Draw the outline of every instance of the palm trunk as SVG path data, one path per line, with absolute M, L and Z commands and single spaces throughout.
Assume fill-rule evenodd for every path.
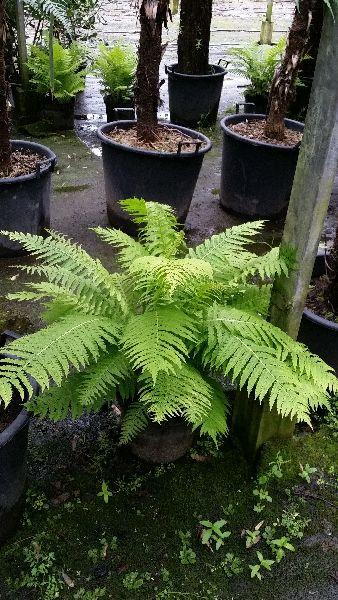
M 6 168 L 9 164 L 11 151 L 10 144 L 9 121 L 7 106 L 7 88 L 5 66 L 5 0 L 0 0 L 0 168 Z
M 333 309 L 334 314 L 338 317 L 338 227 L 337 227 L 335 240 L 334 245 L 329 257 L 328 262 L 329 271 L 328 273 L 329 281 L 329 285 L 327 291 L 327 297 Z
M 313 10 L 318 2 L 322 2 L 322 0 L 300 0 L 298 10 L 296 7 L 294 18 L 289 32 L 287 44 L 284 57 L 280 66 L 276 71 L 271 88 L 269 100 L 269 108 L 265 130 L 265 134 L 269 137 L 279 140 L 283 140 L 285 135 L 285 125 L 284 120 L 290 103 L 293 98 L 295 91 L 295 86 L 301 62 L 304 56 L 307 46 Z
M 180 23 L 180 29 L 178 39 L 178 71 L 185 74 L 198 75 L 206 75 L 209 71 L 209 54 L 210 32 L 212 13 L 212 0 L 181 0 Z
M 167 20 L 169 8 L 169 0 L 142 0 L 140 11 L 140 22 L 141 28 L 138 55 L 138 63 L 136 76 L 135 97 L 137 120 L 137 135 L 139 139 L 148 142 L 154 141 L 158 124 L 157 112 L 159 104 L 159 69 L 162 56 L 162 31 L 163 25 L 167 27 Z

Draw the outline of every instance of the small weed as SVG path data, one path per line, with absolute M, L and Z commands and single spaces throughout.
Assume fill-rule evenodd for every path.
M 19 578 L 12 582 L 15 589 L 26 588 L 36 590 L 40 592 L 44 600 L 53 600 L 59 597 L 62 584 L 57 573 L 55 562 L 57 561 L 53 552 L 44 553 L 37 539 L 30 544 L 30 546 L 23 549 L 23 558 L 24 562 L 27 566 L 27 573 L 22 572 Z
M 228 538 L 231 534 L 231 531 L 222 531 L 222 529 L 227 522 L 227 521 L 222 519 L 217 521 L 213 523 L 209 521 L 200 521 L 200 523 L 203 527 L 201 538 L 202 544 L 207 545 L 211 551 L 212 549 L 212 542 L 215 542 L 215 547 L 217 551 L 224 543 L 224 539 Z
M 98 497 L 102 497 L 105 503 L 108 504 L 110 496 L 111 498 L 113 494 L 112 493 L 108 488 L 107 484 L 103 481 L 102 483 L 101 490 L 97 495 Z
M 86 590 L 85 588 L 81 588 L 74 594 L 73 599 L 76 600 L 99 600 L 99 598 L 103 598 L 106 597 L 106 588 L 99 588 L 99 587 L 92 590 Z
M 260 581 L 262 578 L 261 569 L 262 567 L 270 571 L 272 566 L 275 562 L 274 560 L 264 559 L 264 558 L 261 552 L 257 551 L 257 556 L 259 561 L 260 562 L 254 565 L 249 565 L 249 567 L 251 571 L 251 578 L 257 577 Z
M 141 574 L 137 571 L 133 571 L 135 572 L 130 572 L 126 574 L 123 578 L 123 587 L 129 590 L 136 590 L 142 587 L 146 581 L 149 581 L 151 577 L 150 573 L 147 573 Z
M 311 482 L 311 475 L 318 471 L 316 467 L 312 467 L 307 463 L 305 466 L 305 468 L 301 463 L 300 466 L 301 470 L 299 474 L 300 477 L 306 480 L 307 484 Z
M 272 549 L 276 554 L 276 562 L 279 563 L 285 555 L 285 549 L 289 550 L 290 551 L 295 551 L 295 550 L 294 546 L 290 543 L 289 538 L 288 538 L 284 536 L 282 538 L 276 539 L 271 540 L 270 545 Z
M 191 533 L 187 532 L 185 533 L 179 530 L 178 534 L 182 544 L 182 548 L 179 554 L 181 564 L 186 565 L 196 564 L 196 553 L 192 550 L 191 545 Z
M 243 560 L 237 557 L 232 553 L 227 553 L 225 559 L 220 563 L 220 567 L 226 576 L 226 577 L 230 578 L 243 572 Z
M 242 536 L 246 534 L 246 548 L 248 549 L 255 545 L 259 542 L 261 538 L 260 529 L 263 523 L 263 521 L 262 521 L 256 525 L 254 529 L 255 530 L 243 530 L 242 532 Z

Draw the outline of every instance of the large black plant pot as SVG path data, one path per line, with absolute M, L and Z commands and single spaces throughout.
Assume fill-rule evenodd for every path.
M 57 100 L 45 99 L 40 115 L 42 120 L 45 121 L 48 127 L 52 131 L 72 130 L 74 127 L 74 119 L 75 97 L 73 97 L 67 102 L 61 102 Z
M 248 139 L 234 131 L 228 126 L 248 120 L 264 120 L 266 115 L 258 114 L 236 114 L 224 118 L 221 122 L 223 133 L 223 147 L 220 195 L 221 206 L 230 212 L 248 216 L 252 218 L 271 218 L 280 216 L 286 211 L 290 196 L 299 153 L 299 145 L 293 148 L 282 145 L 278 146 L 271 143 Z M 285 119 L 286 126 L 292 130 L 303 131 L 304 125 L 299 122 Z
M 26 475 L 26 461 L 29 421 L 29 416 L 26 410 L 22 409 L 17 415 L 15 419 L 0 434 L 0 546 L 7 541 L 17 528 L 23 513 L 25 495 Z M 6 340 L 10 341 L 14 337 L 19 337 L 5 331 L 0 337 L 0 345 L 3 346 Z M 13 397 L 12 404 L 20 404 L 20 399 L 17 397 Z M 37 392 L 37 384 L 31 380 L 34 391 Z
M 116 101 L 112 95 L 108 94 L 103 97 L 106 109 L 107 122 L 111 122 L 117 120 L 129 120 L 135 118 L 134 101 L 133 99 L 122 101 L 123 100 Z
M 192 445 L 194 437 L 191 427 L 178 419 L 174 419 L 164 424 L 150 423 L 144 431 L 138 434 L 136 438 L 132 441 L 130 446 L 132 453 L 144 461 L 159 464 L 164 463 L 173 462 L 184 456 Z
M 56 155 L 48 148 L 36 143 L 18 140 L 13 140 L 12 149 L 26 149 L 41 155 L 43 161 L 37 171 L 28 175 L 11 178 L 0 178 L 0 230 L 21 232 L 41 235 L 50 224 L 50 196 L 51 174 L 56 163 Z M 19 243 L 10 241 L 7 237 L 0 235 L 0 257 L 12 257 L 24 253 Z
M 334 368 L 338 377 L 338 323 L 326 319 L 319 316 L 309 309 L 304 309 L 298 337 L 298 341 L 306 344 L 311 352 L 316 354 L 328 364 Z M 317 256 L 313 276 L 318 277 L 325 273 L 325 262 L 323 252 Z
M 168 75 L 170 118 L 172 123 L 192 128 L 199 126 L 211 126 L 216 123 L 224 77 L 226 73 L 225 68 L 219 65 L 210 65 L 210 74 L 206 75 L 188 75 L 183 73 L 177 72 L 177 64 L 166 67 L 166 71 Z
M 120 200 L 136 197 L 151 201 L 167 204 L 174 208 L 180 222 L 184 224 L 189 209 L 205 153 L 211 149 L 212 145 L 207 137 L 198 132 L 168 124 L 165 126 L 178 130 L 192 137 L 198 143 L 204 143 L 204 146 L 199 147 L 193 152 L 186 152 L 183 147 L 181 152 L 175 153 L 163 153 L 136 148 L 117 143 L 105 135 L 115 128 L 126 129 L 136 125 L 136 121 L 117 121 L 105 125 L 99 128 L 98 135 L 102 145 L 102 150 L 105 184 L 108 218 L 111 225 L 118 227 L 130 233 L 136 232 L 128 214 L 122 210 L 119 204 Z

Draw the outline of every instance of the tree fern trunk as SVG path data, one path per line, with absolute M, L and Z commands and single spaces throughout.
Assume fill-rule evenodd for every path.
M 7 106 L 7 88 L 5 66 L 5 0 L 0 0 L 0 167 L 3 168 L 9 164 L 11 151 L 10 146 L 9 121 Z
M 280 66 L 276 71 L 272 84 L 269 100 L 269 107 L 267 120 L 265 130 L 266 136 L 279 140 L 284 140 L 285 128 L 284 120 L 290 103 L 295 93 L 295 85 L 299 71 L 301 61 L 304 56 L 307 45 L 312 17 L 312 13 L 316 4 L 323 0 L 300 0 L 298 10 L 296 7 L 294 18 L 289 32 L 286 49 L 283 60 Z
M 138 55 L 138 63 L 136 77 L 135 97 L 137 117 L 137 134 L 139 139 L 148 142 L 154 141 L 155 137 L 155 132 L 158 124 L 157 113 L 159 102 L 159 69 L 162 56 L 162 27 L 167 25 L 167 18 L 169 6 L 169 0 L 142 0 L 140 11 L 140 22 L 141 28 Z
M 180 23 L 180 29 L 178 39 L 178 68 L 179 72 L 187 74 L 198 75 L 208 74 L 209 66 L 209 54 L 210 32 L 212 13 L 212 0 L 181 0 Z

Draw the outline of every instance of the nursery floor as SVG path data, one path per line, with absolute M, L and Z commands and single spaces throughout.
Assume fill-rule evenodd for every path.
M 126 450 L 117 449 L 117 432 L 112 418 L 105 414 L 73 422 L 66 421 L 52 427 L 46 422 L 32 423 L 29 458 L 30 474 L 27 508 L 23 526 L 9 545 L 0 552 L 0 600 L 50 600 L 54 599 L 95 600 L 100 597 L 115 600 L 159 600 L 163 599 L 210 600 L 332 600 L 336 599 L 338 538 L 335 533 L 334 478 L 332 474 L 338 468 L 332 431 L 324 429 L 315 434 L 303 434 L 293 441 L 266 445 L 260 465 L 260 473 L 267 472 L 279 449 L 286 464 L 282 466 L 283 476 L 271 485 L 272 502 L 259 515 L 254 510 L 254 478 L 238 450 L 229 444 L 208 462 L 200 462 L 205 452 L 197 450 L 199 461 L 190 456 L 173 465 L 149 467 L 132 458 Z M 295 549 L 269 572 L 264 570 L 262 582 L 250 579 L 250 566 L 257 563 L 257 549 L 266 559 L 274 557 L 263 536 L 254 547 L 246 549 L 244 530 L 252 530 L 262 520 L 261 533 L 268 527 L 275 527 L 275 538 L 287 534 L 284 526 L 278 524 L 284 515 L 295 515 L 291 523 L 299 523 L 299 518 L 308 520 L 303 538 L 289 538 Z M 227 521 L 224 529 L 232 532 L 221 549 L 213 552 L 200 543 L 198 523 L 203 519 L 215 521 L 223 518 Z M 240 562 L 241 573 L 229 575 L 226 564 L 227 553 L 232 553 Z M 318 468 L 309 484 L 299 477 L 300 463 Z M 189 560 L 183 554 L 179 531 L 189 535 Z M 107 504 L 98 495 L 104 480 L 112 493 Z

